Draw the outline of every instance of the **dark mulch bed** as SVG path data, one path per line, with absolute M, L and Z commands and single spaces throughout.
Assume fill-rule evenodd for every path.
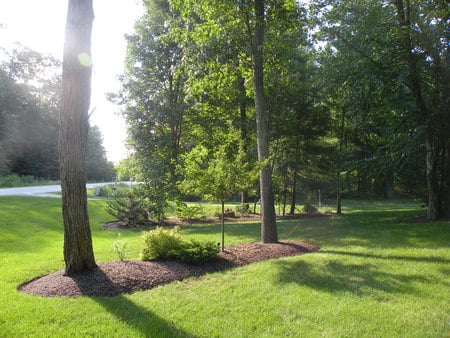
M 260 261 L 304 254 L 318 250 L 320 246 L 301 242 L 286 241 L 273 244 L 247 243 L 226 247 L 224 252 L 219 253 L 218 259 L 204 266 L 189 265 L 175 261 L 122 261 L 102 263 L 96 269 L 70 277 L 64 276 L 63 271 L 56 272 L 33 280 L 20 286 L 18 290 L 24 293 L 48 297 L 57 296 L 67 296 L 72 297 L 83 296 L 113 296 L 125 293 L 130 293 L 140 290 L 149 289 L 162 284 L 190 277 L 197 277 L 207 273 L 219 271 Z

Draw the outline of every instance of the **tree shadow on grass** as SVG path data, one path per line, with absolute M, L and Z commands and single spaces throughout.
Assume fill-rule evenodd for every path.
M 90 298 L 99 304 L 107 311 L 118 319 L 118 320 L 140 332 L 143 336 L 150 337 L 195 337 L 178 328 L 173 324 L 147 309 L 133 302 L 124 295 L 120 294 L 119 290 L 114 291 L 114 283 L 103 273 L 104 287 L 109 289 L 114 296 L 109 297 L 99 296 L 90 296 Z M 92 295 L 92 290 L 84 283 L 79 283 L 80 291 L 86 295 Z M 77 276 L 72 277 L 75 282 L 77 281 Z
M 342 255 L 349 256 L 360 257 L 374 259 L 396 260 L 405 261 L 410 261 L 428 263 L 437 263 L 450 264 L 450 260 L 445 258 L 439 257 L 414 257 L 410 256 L 392 255 L 378 255 L 365 253 L 353 252 L 342 251 L 336 250 L 321 250 L 321 253 L 325 253 Z
M 310 264 L 301 260 L 290 261 L 283 260 L 278 263 L 279 272 L 277 276 L 278 282 L 285 283 L 295 283 L 307 286 L 313 289 L 319 290 L 331 293 L 349 292 L 357 296 L 373 296 L 378 294 L 382 298 L 382 293 L 397 294 L 407 293 L 416 295 L 418 291 L 414 285 L 417 283 L 435 283 L 436 281 L 421 273 L 406 274 L 387 272 L 373 264 L 369 264 L 366 262 L 360 264 L 343 262 L 337 259 L 330 259 L 323 264 Z

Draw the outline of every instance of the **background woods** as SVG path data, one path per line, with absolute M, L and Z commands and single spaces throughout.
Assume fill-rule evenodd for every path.
M 422 198 L 428 205 L 428 219 L 444 217 L 449 211 L 448 154 L 448 37 L 445 33 L 449 15 L 444 2 L 420 1 L 316 1 L 308 6 L 292 1 L 268 1 L 254 6 L 252 1 L 172 1 L 145 1 L 147 10 L 136 26 L 136 34 L 129 36 L 127 70 L 122 79 L 122 90 L 115 98 L 128 122 L 130 143 L 136 160 L 134 170 L 137 175 L 148 180 L 167 182 L 174 197 L 187 192 L 176 187 L 187 178 L 199 146 L 208 149 L 209 156 L 225 158 L 219 149 L 227 144 L 227 161 L 240 161 L 243 177 L 233 190 L 245 202 L 261 198 L 258 187 L 270 187 L 269 182 L 257 183 L 255 173 L 261 169 L 264 177 L 271 177 L 275 200 L 283 205 L 283 212 L 295 212 L 297 200 L 316 200 L 319 189 L 325 198 L 339 197 L 384 198 L 411 196 Z M 258 75 L 263 86 L 264 106 L 258 114 L 260 95 L 253 84 Z M 258 159 L 262 139 L 268 144 L 263 157 Z M 257 6 L 264 6 L 264 18 L 256 15 Z M 255 128 L 267 122 L 265 135 Z M 261 68 L 264 77 L 259 76 L 254 67 Z
M 38 179 L 53 180 L 59 179 L 59 166 L 57 146 L 58 142 L 58 119 L 60 107 L 61 75 L 61 62 L 48 55 L 43 55 L 18 44 L 15 49 L 8 51 L 3 51 L 3 60 L 0 64 L 0 175 L 4 176 L 14 174 L 21 176 L 31 176 Z M 87 175 L 88 180 L 112 180 L 115 176 L 114 164 L 107 160 L 105 150 L 102 144 L 102 136 L 98 127 L 94 126 L 88 132 L 87 155 L 86 159 Z

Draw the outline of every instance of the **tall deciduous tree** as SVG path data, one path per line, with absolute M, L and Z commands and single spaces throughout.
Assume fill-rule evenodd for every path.
M 432 220 L 450 215 L 450 124 L 449 101 L 449 84 L 450 78 L 449 63 L 450 59 L 448 29 L 449 16 L 447 1 L 430 1 L 394 0 L 400 31 L 400 39 L 403 49 L 401 54 L 405 60 L 403 64 L 407 71 L 407 84 L 413 97 L 417 110 L 425 124 L 426 170 L 426 175 L 428 191 L 428 205 L 427 218 Z
M 260 164 L 260 186 L 261 208 L 261 239 L 263 243 L 273 243 L 278 241 L 275 213 L 272 183 L 272 172 L 269 160 L 269 123 L 268 112 L 266 108 L 264 92 L 264 59 L 263 54 L 265 11 L 264 4 L 264 0 L 254 0 L 255 22 L 255 26 L 254 39 L 252 48 L 253 70 L 253 79 L 255 106 L 257 130 L 257 140 L 258 160 Z
M 137 23 L 135 27 L 136 34 L 128 36 L 128 50 L 126 62 L 126 71 L 122 79 L 122 91 L 116 99 L 123 105 L 123 114 L 127 121 L 130 145 L 134 151 L 134 158 L 139 164 L 142 178 L 154 182 L 159 181 L 164 188 L 174 193 L 177 176 L 176 169 L 181 148 L 182 124 L 185 118 L 185 105 L 184 101 L 186 76 L 182 63 L 184 56 L 184 46 L 175 39 L 176 34 L 174 30 L 178 29 L 180 17 L 177 11 L 171 9 L 167 0 L 150 0 L 145 2 L 146 12 Z
M 69 0 L 65 36 L 60 123 L 59 146 L 62 195 L 62 209 L 64 225 L 64 248 L 65 274 L 70 275 L 96 267 L 93 250 L 87 207 L 85 160 L 88 129 L 88 111 L 90 103 L 91 87 L 91 41 L 92 23 L 94 18 L 92 0 Z

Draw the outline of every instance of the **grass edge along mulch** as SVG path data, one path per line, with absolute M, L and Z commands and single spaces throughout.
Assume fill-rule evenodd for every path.
M 146 261 L 118 261 L 102 263 L 96 268 L 70 277 L 64 275 L 64 271 L 60 271 L 43 276 L 24 283 L 18 287 L 19 291 L 26 294 L 48 297 L 63 296 L 73 297 L 84 296 L 115 296 L 125 293 L 132 293 L 139 290 L 145 290 L 174 281 L 178 281 L 190 277 L 197 277 L 207 274 L 261 261 L 299 255 L 319 250 L 320 246 L 307 243 L 292 241 L 283 241 L 276 243 L 268 243 L 264 244 L 260 242 L 248 243 L 243 243 L 226 247 L 224 251 L 219 253 L 217 259 L 205 265 L 192 265 L 170 260 Z

